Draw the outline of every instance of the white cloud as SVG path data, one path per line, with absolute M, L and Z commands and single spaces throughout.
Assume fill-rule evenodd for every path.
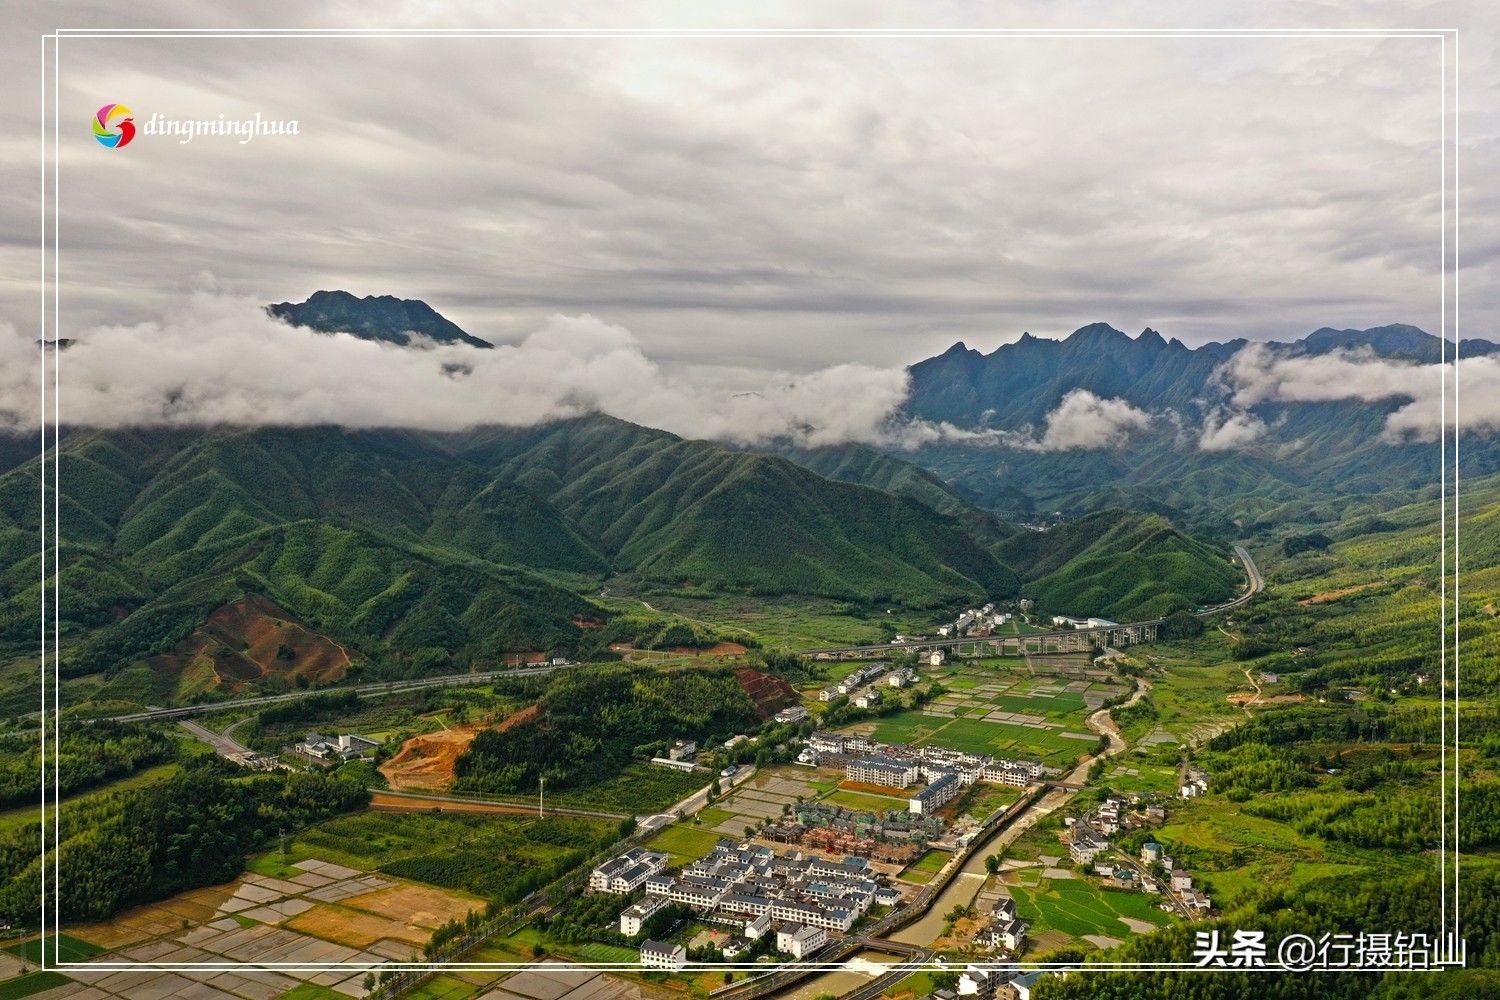
M 1320 325 L 1364 327 L 1401 320 L 1437 329 L 1438 140 L 1433 40 L 1413 38 L 786 38 L 195 39 L 70 37 L 60 93 L 64 332 L 158 317 L 205 268 L 229 291 L 267 301 L 296 300 L 321 287 L 423 298 L 475 333 L 513 343 L 557 314 L 591 313 L 625 325 L 664 368 L 715 363 L 802 372 L 853 359 L 893 368 L 963 340 L 989 348 L 1024 331 L 1063 335 L 1089 316 L 1110 315 L 1123 327 L 1168 326 L 1184 341 L 1295 336 Z M 1464 282 L 1467 324 L 1488 331 L 1500 322 L 1496 171 L 1494 59 L 1462 60 Z M 807 5 L 694 4 L 691 24 L 970 27 L 982 24 L 1088 27 L 1158 21 L 1165 14 L 1140 1 L 1089 12 L 1027 0 L 1017 5 L 942 4 L 831 16 Z M 163 144 L 142 135 L 125 151 L 101 150 L 86 124 L 105 99 L 182 118 L 254 113 L 301 120 L 301 135 L 287 142 Z M 465 27 L 477 19 L 532 26 L 685 26 L 681 4 L 608 11 L 586 2 L 561 10 L 510 3 L 507 15 L 474 17 L 464 5 L 404 4 L 405 27 Z M 20 327 L 34 323 L 37 211 L 18 193 L 0 201 L 0 313 Z M 9 3 L 0 54 L 15 78 L 40 79 L 39 31 L 98 25 L 100 4 Z M 0 107 L 0 181 L 9 193 L 34 190 L 41 104 L 17 99 Z M 141 0 L 130 7 L 130 24 L 245 25 L 243 3 Z M 256 23 L 326 27 L 328 16 L 312 5 L 269 0 L 255 5 Z M 1471 53 L 1494 50 L 1496 18 L 1445 7 Z M 1351 18 L 1339 5 L 1298 5 L 1286 25 L 1336 26 Z M 353 27 L 389 24 L 377 8 L 343 3 L 337 22 Z M 1200 15 L 1214 24 L 1241 21 L 1222 1 Z
M 1226 411 L 1219 407 L 1206 413 L 1197 446 L 1204 451 L 1225 451 L 1239 449 L 1254 443 L 1264 436 L 1268 428 L 1264 421 L 1250 411 Z
M 161 322 L 93 329 L 59 356 L 63 423 L 94 426 L 305 425 L 331 423 L 355 427 L 397 426 L 451 431 L 480 424 L 529 425 L 598 411 L 687 436 L 753 445 L 781 439 L 812 446 L 855 440 L 883 441 L 892 416 L 907 394 L 907 376 L 902 370 L 843 363 L 802 376 L 770 375 L 754 392 L 665 374 L 644 352 L 632 332 L 589 316 L 553 316 L 518 344 L 487 351 L 428 343 L 418 350 L 295 328 L 270 318 L 251 300 L 198 292 Z M 10 329 L 0 348 L 0 420 L 16 429 L 36 426 L 39 370 L 36 347 Z
M 1400 401 L 1401 405 L 1387 416 L 1382 438 L 1390 443 L 1436 441 L 1443 426 L 1453 427 L 1457 416 L 1462 430 L 1489 431 L 1500 429 L 1500 359 L 1493 356 L 1466 358 L 1455 364 L 1427 364 L 1381 358 L 1367 350 L 1338 352 L 1315 356 L 1282 354 L 1261 345 L 1251 345 L 1238 352 L 1218 369 L 1214 376 L 1227 393 L 1234 412 L 1226 417 L 1209 414 L 1199 446 L 1214 450 L 1207 442 L 1234 441 L 1223 446 L 1232 447 L 1254 440 L 1250 433 L 1258 419 L 1247 408 L 1266 403 L 1303 403 L 1341 401 L 1373 403 Z
M 1152 416 L 1122 399 L 1102 398 L 1087 390 L 1076 389 L 1069 392 L 1046 418 L 1044 430 L 1040 437 L 1024 446 L 1037 451 L 1055 451 L 1119 447 L 1125 443 L 1131 433 L 1149 427 Z

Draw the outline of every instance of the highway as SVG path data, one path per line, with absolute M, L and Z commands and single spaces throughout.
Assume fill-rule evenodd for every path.
M 1248 579 L 1248 585 L 1244 594 L 1231 601 L 1199 613 L 1202 616 L 1230 609 L 1246 603 L 1256 594 L 1263 590 L 1264 582 L 1257 565 L 1243 545 L 1235 544 L 1233 548 L 1246 572 Z
M 230 710 L 295 701 L 316 694 L 336 694 L 352 692 L 362 697 L 372 697 L 437 687 L 475 686 L 506 679 L 544 675 L 578 666 L 568 664 L 473 673 L 455 674 L 410 680 L 371 683 L 344 687 L 326 687 L 262 696 L 201 703 L 187 706 L 151 709 L 141 712 L 110 717 L 113 721 L 134 722 L 181 718 Z

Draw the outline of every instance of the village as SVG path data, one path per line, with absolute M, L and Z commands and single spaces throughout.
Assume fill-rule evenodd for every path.
M 617 930 L 637 946 L 643 967 L 677 971 L 690 962 L 799 961 L 856 932 L 866 918 L 883 915 L 913 901 L 936 863 L 963 853 L 1023 789 L 1040 788 L 1049 770 L 1036 760 L 1003 758 L 937 745 L 887 744 L 857 733 L 814 731 L 803 742 L 795 763 L 819 778 L 802 780 L 778 767 L 751 786 L 737 788 L 703 812 L 751 810 L 742 837 L 722 836 L 700 850 L 689 847 L 702 816 L 664 831 L 660 838 L 603 862 L 590 872 L 589 891 L 621 896 Z M 988 946 L 1010 954 L 1020 954 L 1026 930 L 1012 908 L 995 913 Z M 697 746 L 679 739 L 656 764 L 692 767 Z M 857 684 L 883 675 L 884 665 L 851 674 Z M 983 784 L 1006 792 L 993 800 L 973 793 Z M 786 712 L 787 721 L 799 721 L 804 710 L 796 706 Z M 739 818 L 715 826 L 722 833 L 738 828 Z M 825 793 L 812 784 L 831 774 Z M 680 852 L 681 863 L 674 867 L 669 850 Z M 958 811 L 960 800 L 974 804 L 969 812 Z

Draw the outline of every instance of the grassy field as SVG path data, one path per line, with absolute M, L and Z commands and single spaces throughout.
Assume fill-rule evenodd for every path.
M 1034 674 L 1020 658 L 994 658 L 978 661 L 969 661 L 927 674 L 949 690 L 924 707 L 883 716 L 874 723 L 872 736 L 887 743 L 937 744 L 976 753 L 1039 759 L 1052 766 L 1067 766 L 1096 745 L 1086 721 L 1091 711 L 1085 697 L 1086 692 L 1095 704 L 1126 689 L 1123 681 L 1097 681 L 1084 690 L 1057 690 L 1074 682 L 1039 667 Z M 1024 715 L 1023 720 L 987 718 L 992 714 Z
M 924 716 L 918 712 L 908 711 L 880 719 L 875 730 L 875 739 L 890 742 L 912 742 L 945 746 L 971 753 L 1039 759 L 1052 766 L 1063 766 L 1072 762 L 1081 755 L 1092 751 L 1094 742 L 1062 737 L 1060 730 L 1038 729 L 1012 723 L 966 718 L 943 719 Z M 1078 732 L 1087 732 L 1080 719 Z
M 665 852 L 671 855 L 673 865 L 682 865 L 707 855 L 723 835 L 706 826 L 696 827 L 683 823 L 677 823 L 663 829 L 647 842 L 648 848 Z
M 285 858 L 277 850 L 251 860 L 250 870 L 265 874 L 281 874 L 282 863 L 317 858 L 368 870 L 375 869 L 415 881 L 466 891 L 481 897 L 509 899 L 543 875 L 557 876 L 615 837 L 615 825 L 608 821 L 569 817 L 536 817 L 414 813 L 387 813 L 368 811 L 324 822 L 302 832 L 288 843 Z
M 302 983 L 283 995 L 279 1000 L 341 1000 L 345 995 L 326 987 L 311 983 Z M 407 994 L 412 997 L 417 994 Z
M 1100 784 L 1112 792 L 1122 794 L 1147 793 L 1157 793 L 1173 796 L 1177 789 L 1177 768 L 1163 764 L 1149 762 L 1148 755 L 1130 753 L 1114 759 L 1100 780 Z
M 823 797 L 822 801 L 834 803 L 849 809 L 871 812 L 882 812 L 893 809 L 905 810 L 907 806 L 907 799 L 840 789 L 834 791 Z
M 404 996 L 416 1000 L 462 1000 L 475 994 L 475 986 L 453 974 L 444 974 L 432 978 Z
M 960 812 L 980 821 L 996 810 L 1006 807 L 1018 800 L 1023 793 L 1023 789 L 980 782 L 976 782 L 960 803 Z
M 54 971 L 35 971 L 0 983 L 0 1000 L 17 1000 L 63 986 L 73 982 L 67 977 Z
M 924 885 L 933 879 L 951 857 L 949 853 L 933 850 L 929 850 L 920 857 L 897 876 L 902 881 L 918 885 Z

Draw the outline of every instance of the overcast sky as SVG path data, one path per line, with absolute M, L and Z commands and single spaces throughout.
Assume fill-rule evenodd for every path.
M 1362 327 L 1399 321 L 1439 329 L 1440 43 L 1426 38 L 945 38 L 65 39 L 61 54 L 62 336 L 88 338 L 98 325 L 160 322 L 193 291 L 249 302 L 299 300 L 320 287 L 422 298 L 480 338 L 518 344 L 562 313 L 622 328 L 666 371 L 735 385 L 838 365 L 904 366 L 960 340 L 987 351 L 1026 332 L 1055 337 L 1097 319 L 1134 333 L 1148 325 L 1191 344 L 1234 337 L 1291 339 L 1319 326 Z M 1248 20 L 1242 4 L 1194 5 L 1189 23 L 1152 4 L 1092 5 L 1088 18 L 1052 13 L 1058 5 L 923 5 L 924 22 L 854 5 L 761 7 L 753 17 L 701 4 L 642 7 L 632 16 L 575 13 L 541 21 L 522 7 L 427 16 L 423 4 L 376 16 L 367 5 L 221 4 L 139 0 L 128 5 L 11 6 L 2 51 L 14 86 L 0 128 L 1 319 L 30 341 L 38 325 L 38 34 L 47 27 L 608 25 L 1460 27 L 1462 336 L 1496 337 L 1497 277 L 1496 37 L 1477 4 L 1290 6 Z M 237 141 L 140 136 L 124 150 L 97 145 L 88 122 L 106 101 L 130 105 L 139 129 L 149 117 L 297 119 L 300 135 Z

